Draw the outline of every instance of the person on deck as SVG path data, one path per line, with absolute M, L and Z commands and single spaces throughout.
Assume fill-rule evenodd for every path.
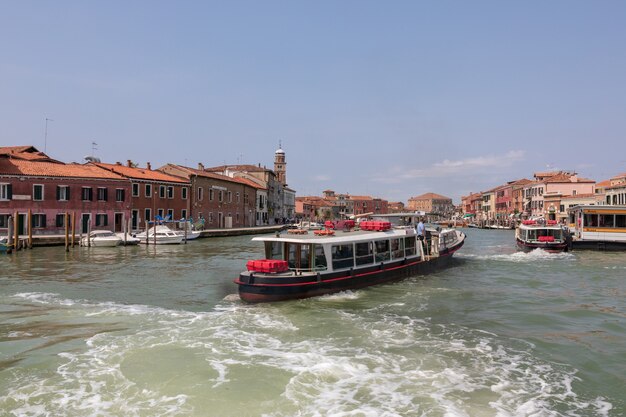
M 420 218 L 418 223 L 416 227 L 417 238 L 423 241 L 425 236 L 425 227 L 422 218 Z

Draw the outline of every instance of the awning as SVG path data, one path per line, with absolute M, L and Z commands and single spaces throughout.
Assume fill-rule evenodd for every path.
M 463 214 L 463 218 L 466 218 L 473 217 L 476 215 L 473 213 L 468 213 L 464 215 Z

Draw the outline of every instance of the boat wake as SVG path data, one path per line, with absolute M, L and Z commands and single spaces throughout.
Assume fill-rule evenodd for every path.
M 462 259 L 472 259 L 487 260 L 502 261 L 520 263 L 532 263 L 544 261 L 567 260 L 574 260 L 575 256 L 571 253 L 567 252 L 553 253 L 548 252 L 541 249 L 536 249 L 529 252 L 521 252 L 521 251 L 509 254 L 493 254 L 483 255 L 463 253 L 456 254 L 456 256 Z
M 581 415 L 608 416 L 613 405 L 603 398 L 581 398 L 573 387 L 577 370 L 537 359 L 532 345 L 450 323 L 432 323 L 429 318 L 398 314 L 398 309 L 358 311 L 304 308 L 297 303 L 250 305 L 226 301 L 211 312 L 189 312 L 148 306 L 68 300 L 51 293 L 23 293 L 14 295 L 25 305 L 53 307 L 47 314 L 62 315 L 66 322 L 78 323 L 90 320 L 124 325 L 122 330 L 105 332 L 77 341 L 57 354 L 55 363 L 43 372 L 37 363 L 23 366 L 16 372 L 4 372 L 0 384 L 0 409 L 13 411 L 15 415 L 63 415 L 74 409 L 74 415 L 131 415 L 180 416 L 205 415 L 208 409 L 214 415 L 254 415 L 283 416 L 354 415 L 377 416 L 416 415 Z M 343 297 L 358 297 L 359 293 L 346 292 L 319 298 L 327 301 Z

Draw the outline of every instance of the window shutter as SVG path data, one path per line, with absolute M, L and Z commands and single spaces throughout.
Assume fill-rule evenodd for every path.
M 103 195 L 104 199 L 104 201 L 108 201 L 108 189 L 106 188 L 105 187 Z
M 58 186 L 56 188 L 56 200 L 58 201 L 60 200 L 61 188 L 62 187 Z
M 93 201 L 93 188 L 89 188 L 88 191 L 89 198 L 88 199 L 89 201 Z
M 66 187 L 66 197 L 69 202 L 70 198 L 70 187 L 68 187 L 70 186 Z
M 12 186 L 13 185 L 9 184 L 7 186 L 7 199 L 10 200 L 12 199 Z
M 42 222 L 41 227 L 44 227 L 44 229 L 47 225 L 46 219 L 46 215 L 44 214 L 40 216 L 42 217 L 41 218 Z
M 108 215 L 105 214 L 103 217 L 104 219 L 104 226 L 108 226 Z

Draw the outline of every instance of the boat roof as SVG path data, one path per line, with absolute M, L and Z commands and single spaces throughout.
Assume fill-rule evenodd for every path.
M 578 205 L 567 209 L 570 211 L 574 211 L 578 210 L 587 211 L 591 210 L 598 211 L 622 211 L 626 210 L 626 205 Z
M 415 236 L 414 228 L 410 227 L 403 228 L 394 228 L 384 231 L 367 231 L 359 230 L 347 232 L 338 230 L 334 235 L 328 236 L 320 236 L 313 233 L 309 233 L 305 235 L 298 235 L 285 233 L 278 235 L 270 235 L 253 237 L 251 241 L 301 243 L 317 243 L 321 244 L 332 243 L 347 243 L 368 241 L 379 240 L 387 238 L 398 238 L 408 236 Z M 454 229 L 442 229 L 439 233 L 454 231 Z M 427 228 L 427 231 L 436 232 L 436 229 Z
M 545 224 L 520 224 L 519 228 L 534 229 L 562 229 L 561 225 L 557 224 L 549 224 L 551 225 Z

